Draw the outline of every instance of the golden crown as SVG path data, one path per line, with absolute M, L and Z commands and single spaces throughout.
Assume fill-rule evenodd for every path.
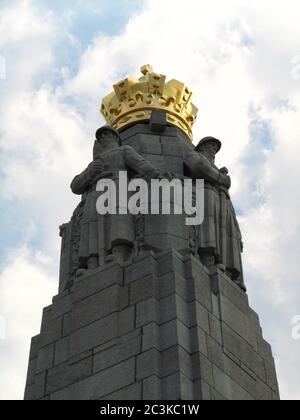
M 186 85 L 176 80 L 172 80 L 166 83 L 166 76 L 159 74 L 153 72 L 153 68 L 149 65 L 145 65 L 141 69 L 143 76 L 139 79 L 135 77 L 131 76 L 114 85 L 114 91 L 103 99 L 100 111 L 108 124 L 114 128 L 119 130 L 133 123 L 149 120 L 153 110 L 165 110 L 167 115 L 167 120 L 169 124 L 180 128 L 192 141 L 192 128 L 196 119 L 198 110 L 191 102 L 192 96 L 192 92 L 188 89 Z

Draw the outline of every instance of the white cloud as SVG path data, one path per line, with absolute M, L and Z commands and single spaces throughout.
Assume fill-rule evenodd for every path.
M 0 18 L 0 51 L 6 60 L 7 70 L 7 79 L 15 82 L 10 84 L 11 91 L 16 91 L 34 83 L 35 77 L 39 75 L 41 71 L 48 70 L 53 63 L 53 54 L 52 47 L 58 36 L 58 27 L 55 25 L 53 16 L 49 11 L 41 15 L 32 4 L 31 0 L 21 0 L 10 5 L 3 9 Z
M 22 399 L 24 394 L 25 381 L 29 350 L 29 338 L 37 334 L 40 328 L 41 316 L 41 306 L 47 306 L 51 303 L 50 296 L 55 296 L 57 289 L 57 278 L 48 274 L 48 257 L 39 253 L 33 254 L 26 247 L 12 251 L 11 256 L 7 262 L 4 269 L 0 274 L 0 317 L 5 320 L 5 336 L 3 340 L 0 339 L 0 364 L 1 368 L 0 385 L 0 399 L 4 400 L 9 399 Z
M 34 92 L 16 94 L 13 101 L 8 104 L 1 117 L 3 130 L 2 149 L 5 154 L 2 164 L 2 170 L 5 176 L 1 189 L 1 193 L 10 203 L 22 207 L 27 214 L 30 221 L 38 224 L 40 238 L 52 255 L 58 251 L 58 227 L 65 219 L 69 218 L 78 199 L 72 195 L 69 186 L 73 177 L 83 164 L 88 163 L 91 153 L 87 139 L 85 125 L 80 116 L 75 110 L 63 104 L 58 94 L 52 92 L 46 88 L 42 88 Z
M 51 12 L 47 12 L 42 16 L 36 14 L 32 7 L 32 2 L 28 0 L 23 0 L 12 6 L 10 6 L 3 11 L 2 17 L 0 23 L 0 45 L 4 45 L 7 42 L 12 43 L 21 42 L 25 44 L 29 39 L 37 40 L 37 36 L 48 38 L 53 36 L 49 22 L 53 20 L 53 16 Z
M 297 283 L 297 257 L 300 245 L 300 229 L 299 225 L 300 197 L 297 187 L 300 171 L 298 163 L 300 148 L 297 136 L 300 113 L 299 81 L 293 78 L 292 58 L 300 54 L 299 40 L 300 28 L 298 21 L 300 6 L 298 0 L 229 0 L 225 2 L 214 0 L 161 1 L 145 0 L 143 10 L 132 16 L 123 32 L 117 36 L 97 36 L 81 57 L 78 70 L 74 77 L 65 64 L 55 63 L 57 43 L 69 43 L 69 48 L 76 48 L 76 34 L 70 34 L 57 23 L 62 21 L 52 13 L 37 8 L 35 2 L 21 1 L 3 11 L 0 20 L 0 48 L 8 59 L 8 79 L 3 86 L 1 125 L 2 134 L 1 145 L 4 155 L 2 166 L 5 176 L 1 191 L 28 215 L 29 235 L 33 235 L 36 228 L 40 232 L 41 248 L 44 254 L 56 259 L 56 263 L 50 263 L 52 276 L 57 265 L 59 243 L 57 233 L 57 226 L 70 216 L 76 200 L 70 193 L 68 185 L 73 175 L 87 164 L 90 157 L 93 133 L 101 121 L 98 111 L 101 98 L 110 91 L 113 83 L 130 73 L 138 74 L 140 64 L 151 63 L 157 71 L 186 82 L 195 93 L 194 101 L 199 107 L 198 123 L 195 128 L 195 141 L 206 135 L 219 136 L 225 143 L 218 161 L 231 169 L 235 202 L 245 212 L 241 220 L 246 244 L 245 262 L 250 298 L 262 319 L 266 338 L 272 341 L 278 364 L 283 397 L 300 397 L 300 383 L 295 366 L 299 361 L 299 346 L 290 344 L 290 319 L 299 312 L 300 287 Z M 255 116 L 269 131 L 273 141 L 271 146 L 250 137 L 254 114 L 249 110 L 255 110 Z M 53 67 L 63 76 L 64 83 L 58 88 L 53 85 L 53 79 L 44 75 Z M 47 277 L 42 266 L 34 258 L 30 258 L 29 270 L 35 270 L 35 276 Z M 14 371 L 16 378 L 23 376 L 25 359 Z M 16 264 L 12 263 L 5 270 L 7 280 Z M 40 308 L 32 308 L 35 316 L 40 314 Z M 13 291 L 20 285 L 12 283 Z M 15 315 L 15 326 L 20 319 Z M 35 85 L 40 77 L 43 83 Z

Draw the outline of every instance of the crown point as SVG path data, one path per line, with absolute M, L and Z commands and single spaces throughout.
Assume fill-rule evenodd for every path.
M 149 64 L 147 64 L 141 67 L 141 73 L 146 76 L 147 74 L 152 73 L 153 73 L 153 67 Z
M 120 130 L 134 123 L 150 121 L 154 111 L 165 111 L 168 124 L 177 127 L 183 132 L 192 140 L 192 130 L 198 111 L 191 101 L 192 97 L 192 93 L 185 84 L 173 79 L 166 83 L 166 76 L 154 73 L 152 66 L 147 64 L 140 68 L 144 77 L 137 78 L 133 76 L 121 81 L 114 85 L 114 91 L 105 97 L 102 103 L 101 112 L 105 119 L 108 125 Z

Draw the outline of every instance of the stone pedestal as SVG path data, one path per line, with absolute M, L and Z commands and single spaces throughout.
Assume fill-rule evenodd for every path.
M 125 266 L 115 263 L 110 263 L 77 279 L 69 291 L 61 293 L 53 299 L 52 305 L 44 309 L 41 333 L 32 339 L 25 400 L 91 400 L 95 399 L 122 400 L 278 400 L 279 396 L 276 374 L 271 349 L 263 338 L 257 314 L 249 306 L 247 296 L 223 273 L 217 270 L 211 272 L 192 256 L 183 256 L 173 249 L 156 254 L 149 252 L 141 255 Z

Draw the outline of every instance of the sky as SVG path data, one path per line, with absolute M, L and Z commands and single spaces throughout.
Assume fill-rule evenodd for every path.
M 298 0 L 138 0 L 0 0 L 0 341 L 0 399 L 22 399 L 25 385 L 30 338 L 39 333 L 42 310 L 57 293 L 60 245 L 58 226 L 68 221 L 78 200 L 70 191 L 70 181 L 91 161 L 94 133 L 104 122 L 99 113 L 102 98 L 112 90 L 112 85 L 129 74 L 138 75 L 141 66 L 150 62 L 156 71 L 186 83 L 194 93 L 194 102 L 200 109 L 194 130 L 195 143 L 208 134 L 220 138 L 224 144 L 218 158 L 218 164 L 229 168 L 232 179 L 232 195 L 239 217 L 245 244 L 244 261 L 245 275 L 251 306 L 259 313 L 265 338 L 273 347 L 282 399 L 300 399 L 300 338 L 293 330 L 299 322 L 300 308 L 299 256 L 300 244 L 300 138 L 299 133 L 300 111 L 300 4 Z

